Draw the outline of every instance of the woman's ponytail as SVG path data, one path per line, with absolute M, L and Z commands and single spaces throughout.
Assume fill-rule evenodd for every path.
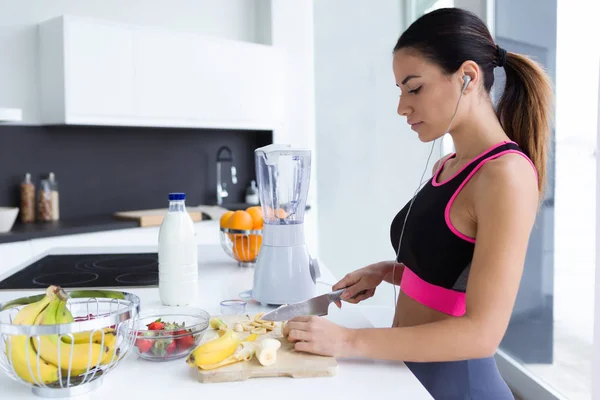
M 498 117 L 506 134 L 520 146 L 536 167 L 538 175 L 538 188 L 541 194 L 545 188 L 547 151 L 550 135 L 553 95 L 553 91 L 550 78 L 539 64 L 523 55 L 515 53 L 507 52 L 505 56 L 504 66 L 506 77 L 505 89 L 498 103 L 497 110 Z

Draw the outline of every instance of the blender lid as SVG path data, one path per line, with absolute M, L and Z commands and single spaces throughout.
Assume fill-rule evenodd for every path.
M 280 156 L 311 156 L 311 150 L 304 148 L 292 148 L 291 145 L 285 144 L 272 144 L 255 149 L 255 154 L 263 153 L 266 165 L 272 165 L 277 163 Z

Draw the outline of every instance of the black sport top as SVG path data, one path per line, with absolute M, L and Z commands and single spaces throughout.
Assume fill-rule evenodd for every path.
M 433 176 L 417 194 L 412 206 L 407 220 L 397 261 L 405 265 L 401 286 L 401 290 L 418 301 L 435 309 L 454 315 L 463 315 L 466 301 L 464 296 L 476 240 L 461 233 L 450 223 L 450 207 L 460 191 L 473 175 L 488 161 L 509 153 L 519 153 L 529 160 L 516 143 L 510 141 L 498 144 L 487 150 L 469 162 L 456 174 L 443 182 L 438 182 L 438 175 L 448 159 L 455 158 L 455 153 L 445 160 Z M 390 231 L 391 243 L 396 253 L 398 253 L 398 242 L 410 200 L 393 220 Z

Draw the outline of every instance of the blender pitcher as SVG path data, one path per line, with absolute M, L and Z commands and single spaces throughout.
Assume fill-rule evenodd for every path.
M 252 293 L 253 298 L 261 303 L 274 305 L 289 304 L 305 300 L 314 296 L 316 279 L 319 275 L 318 263 L 309 256 L 304 235 L 304 215 L 310 181 L 311 163 L 311 151 L 306 149 L 294 149 L 287 145 L 278 145 L 272 144 L 255 150 L 256 171 L 259 194 L 264 216 L 263 242 L 256 263 Z

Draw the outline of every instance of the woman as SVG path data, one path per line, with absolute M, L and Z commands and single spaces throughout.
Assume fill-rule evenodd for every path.
M 363 357 L 404 361 L 435 399 L 512 399 L 512 394 L 498 372 L 493 356 L 506 330 L 517 293 L 530 235 L 544 188 L 546 152 L 552 91 L 548 78 L 540 66 L 522 55 L 507 52 L 495 44 L 484 23 L 476 16 L 463 10 L 453 8 L 433 11 L 413 23 L 399 38 L 393 52 L 393 72 L 401 93 L 398 110 L 423 142 L 431 142 L 450 132 L 457 152 L 436 162 L 431 179 L 397 215 L 391 225 L 391 241 L 398 260 L 380 262 L 350 273 L 333 286 L 334 290 L 347 288 L 341 298 L 354 304 L 373 296 L 376 287 L 384 280 L 401 287 L 392 328 L 346 329 L 320 317 L 301 317 L 290 320 L 283 331 L 297 350 L 338 357 Z M 505 69 L 506 86 L 496 111 L 490 97 L 496 67 Z

